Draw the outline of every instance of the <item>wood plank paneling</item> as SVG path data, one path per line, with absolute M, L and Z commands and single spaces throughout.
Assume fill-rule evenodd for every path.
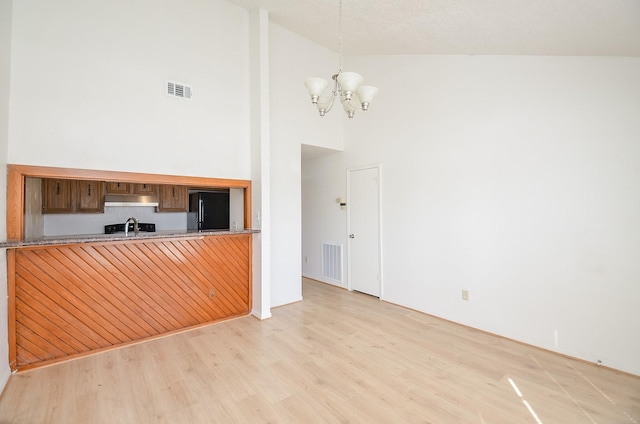
M 248 313 L 250 309 L 251 236 L 247 234 L 206 237 L 76 244 L 70 245 L 20 248 L 15 250 L 15 260 L 10 255 L 11 269 L 15 269 L 15 288 L 10 300 L 14 308 L 14 352 L 13 369 L 20 369 L 148 338 L 182 329 Z M 215 297 L 209 297 L 213 289 Z

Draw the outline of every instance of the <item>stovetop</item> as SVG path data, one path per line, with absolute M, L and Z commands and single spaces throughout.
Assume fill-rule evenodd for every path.
M 105 225 L 105 234 L 113 234 L 119 232 L 124 232 L 124 223 L 116 224 Z M 154 223 L 138 223 L 139 231 L 144 232 L 154 232 L 156 231 Z M 134 231 L 134 223 L 130 222 L 128 225 L 128 231 L 130 232 Z

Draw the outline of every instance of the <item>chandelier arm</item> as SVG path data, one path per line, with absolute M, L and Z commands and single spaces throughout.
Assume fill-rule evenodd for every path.
M 334 88 L 332 91 L 332 95 L 331 102 L 329 106 L 324 113 L 328 113 L 332 108 L 335 102 L 336 96 L 339 95 L 339 86 L 337 80 L 337 74 L 333 76 L 334 84 Z
M 332 91 L 332 93 L 334 97 L 339 95 L 340 96 L 342 95 L 341 88 L 338 83 L 338 82 L 337 78 L 339 74 L 336 74 L 332 76 L 332 78 L 334 81 L 334 87 Z
M 353 105 L 351 102 L 351 100 L 345 100 L 347 99 L 341 101 L 344 103 L 344 102 L 348 103 L 348 104 L 356 109 L 361 109 L 361 107 L 362 107 L 360 103 L 356 105 Z
M 336 96 L 334 95 L 331 100 L 329 107 L 325 110 L 325 114 L 331 111 L 335 102 L 335 100 Z

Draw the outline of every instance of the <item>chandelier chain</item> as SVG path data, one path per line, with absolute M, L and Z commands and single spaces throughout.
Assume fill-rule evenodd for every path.
M 342 54 L 342 0 L 339 0 L 339 70 L 338 74 L 342 73 L 342 59 L 343 61 Z
M 343 0 L 338 0 L 338 28 L 338 38 L 339 68 L 337 73 L 332 75 L 333 85 L 333 89 L 329 86 L 329 82 L 321 78 L 306 78 L 305 84 L 309 91 L 312 104 L 316 106 L 321 116 L 324 116 L 331 111 L 337 100 L 341 103 L 349 118 L 353 118 L 356 110 L 361 107 L 362 111 L 367 111 L 370 103 L 378 91 L 376 87 L 362 85 L 363 79 L 361 75 L 355 72 L 343 72 Z

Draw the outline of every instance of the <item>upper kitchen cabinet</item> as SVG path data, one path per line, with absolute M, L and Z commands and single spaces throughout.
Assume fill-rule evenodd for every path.
M 133 193 L 135 194 L 148 195 L 152 195 L 157 194 L 158 190 L 158 186 L 154 184 L 130 184 L 132 185 Z
M 87 213 L 95 212 L 96 213 L 100 213 L 104 212 L 104 182 L 98 181 L 88 181 L 80 180 L 76 182 L 76 212 Z
M 106 185 L 106 193 L 109 194 L 129 194 L 131 189 L 130 187 L 131 185 L 130 183 L 118 182 L 107 182 Z
M 43 189 L 43 213 L 102 213 L 104 210 L 104 182 L 99 181 L 58 179 L 44 179 L 42 187 Z
M 72 213 L 74 209 L 73 196 L 74 198 L 73 188 L 75 188 L 75 181 L 62 179 L 44 179 L 42 187 L 43 193 L 42 197 L 43 199 L 43 213 Z
M 152 195 L 156 195 L 158 192 L 158 186 L 154 184 L 132 183 L 128 182 L 106 182 L 106 194 L 129 194 Z
M 188 186 L 171 185 L 159 185 L 159 201 L 158 212 L 188 212 Z

